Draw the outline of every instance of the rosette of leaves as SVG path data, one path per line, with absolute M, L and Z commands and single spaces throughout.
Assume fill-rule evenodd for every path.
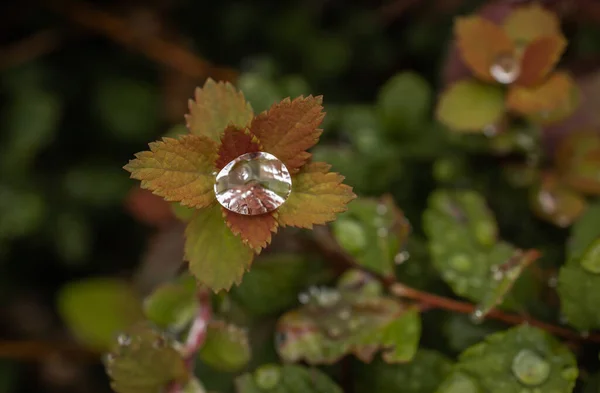
M 437 108 L 437 118 L 454 131 L 481 134 L 486 126 L 497 126 L 508 112 L 521 116 L 534 123 L 547 124 L 562 120 L 572 114 L 579 102 L 579 91 L 570 75 L 562 71 L 552 72 L 568 43 L 560 30 L 560 22 L 557 16 L 537 3 L 532 3 L 514 9 L 500 25 L 478 15 L 473 15 L 457 18 L 454 25 L 454 33 L 463 62 L 468 66 L 476 79 L 465 79 L 454 83 L 443 92 Z
M 186 118 L 190 133 L 176 138 L 166 138 L 150 144 L 150 150 L 139 153 L 125 167 L 135 179 L 141 180 L 141 186 L 168 200 L 196 210 L 186 229 L 185 258 L 189 262 L 191 271 L 198 281 L 215 291 L 228 290 L 235 283 L 239 284 L 244 273 L 250 266 L 255 255 L 269 244 L 278 227 L 292 226 L 311 229 L 313 225 L 326 223 L 335 219 L 336 214 L 345 211 L 347 203 L 356 198 L 350 186 L 342 184 L 344 177 L 329 171 L 330 165 L 320 162 L 309 162 L 312 155 L 306 151 L 316 144 L 322 131 L 318 128 L 324 116 L 321 97 L 310 96 L 284 100 L 271 106 L 269 110 L 256 115 L 241 93 L 228 83 L 217 83 L 209 79 L 203 87 L 196 90 L 195 97 L 189 104 L 190 111 Z M 253 152 L 268 152 L 283 163 L 292 176 L 292 191 L 286 201 L 274 211 L 257 215 L 242 215 L 223 208 L 217 203 L 214 188 L 216 173 L 239 156 Z
M 400 302 L 396 299 L 382 295 L 381 285 L 365 272 L 351 270 L 341 276 L 336 288 L 312 288 L 306 293 L 300 295 L 302 306 L 283 315 L 278 321 L 276 343 L 278 352 L 283 360 L 290 362 L 305 361 L 311 364 L 333 364 L 347 354 L 353 354 L 363 362 L 370 362 L 381 349 L 383 359 L 389 363 L 400 363 L 410 361 L 416 353 L 420 336 L 420 317 L 417 310 Z
M 578 370 L 575 357 L 568 349 L 554 337 L 542 330 L 528 325 L 521 325 L 508 330 L 488 335 L 485 340 L 470 347 L 461 353 L 452 371 L 436 392 L 441 393 L 475 393 L 534 392 L 547 392 L 568 393 L 573 390 L 578 374 Z
M 536 250 L 523 251 L 498 238 L 498 229 L 494 216 L 487 206 L 482 196 L 471 190 L 452 191 L 440 189 L 435 191 L 430 195 L 427 208 L 423 216 L 424 229 L 429 238 L 429 245 L 433 263 L 443 279 L 457 295 L 462 296 L 479 303 L 476 317 L 482 317 L 494 307 L 500 305 L 509 308 L 533 298 L 536 293 L 536 286 L 530 276 L 523 274 L 527 266 L 540 256 Z

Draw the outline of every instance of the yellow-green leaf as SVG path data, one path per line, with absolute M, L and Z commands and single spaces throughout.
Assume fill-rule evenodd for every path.
M 150 295 L 144 300 L 144 310 L 147 317 L 158 326 L 162 328 L 176 331 L 180 331 L 188 325 L 194 317 L 198 309 L 199 305 L 196 294 L 197 292 L 196 280 L 190 274 L 184 274 L 173 281 L 165 283 L 159 287 Z
M 463 80 L 452 85 L 442 93 L 436 112 L 437 119 L 454 131 L 465 132 L 482 133 L 485 126 L 496 124 L 505 112 L 504 99 L 504 95 L 502 89 L 496 86 L 488 85 L 472 80 Z
M 131 173 L 132 178 L 141 180 L 141 187 L 147 189 L 169 201 L 179 202 L 185 206 L 200 208 L 207 206 L 215 199 L 214 186 L 215 169 L 213 164 L 216 158 L 216 143 L 203 136 L 191 135 L 186 135 L 177 139 L 165 138 L 161 141 L 149 143 L 150 151 L 144 151 L 136 154 L 136 159 L 130 161 L 124 168 Z
M 248 363 L 251 357 L 251 349 L 248 340 L 247 331 L 234 325 L 218 320 L 209 322 L 206 339 L 198 354 L 203 363 L 217 370 L 234 372 L 241 369 Z
M 243 93 L 238 91 L 229 82 L 216 82 L 212 79 L 208 79 L 202 88 L 197 88 L 195 92 L 195 99 L 189 101 L 189 113 L 185 116 L 188 128 L 192 134 L 204 136 L 218 142 L 226 127 L 231 124 L 239 128 L 243 128 L 249 124 L 253 117 L 253 111 L 251 106 L 245 99 Z
M 239 284 L 244 273 L 251 265 L 253 258 L 253 251 L 244 244 L 241 239 L 233 234 L 227 226 L 222 216 L 220 207 L 217 203 L 208 208 L 198 211 L 189 223 L 186 229 L 185 258 L 189 263 L 191 272 L 199 282 L 207 286 L 216 292 L 223 289 L 229 290 L 234 283 Z

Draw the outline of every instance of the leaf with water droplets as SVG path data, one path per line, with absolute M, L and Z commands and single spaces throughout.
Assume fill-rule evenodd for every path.
M 296 365 L 282 365 L 269 364 L 259 367 L 253 374 L 246 373 L 236 378 L 235 383 L 237 393 L 265 393 L 269 392 L 286 393 L 342 393 L 342 389 L 325 374 L 316 368 L 312 368 Z
M 298 294 L 308 286 L 323 284 L 331 278 L 331 273 L 322 260 L 309 255 L 275 253 L 277 254 L 261 255 L 253 264 L 252 269 L 245 275 L 241 284 L 231 289 L 231 297 L 247 311 L 257 316 L 272 315 L 289 308 L 298 302 Z
M 185 247 L 185 260 L 189 261 L 190 270 L 199 282 L 207 286 L 216 292 L 223 289 L 229 290 L 234 283 L 239 284 L 245 271 L 249 269 L 253 259 L 253 251 L 245 245 L 239 237 L 234 235 L 224 221 L 221 212 L 221 208 L 217 203 L 210 207 L 197 212 L 193 219 L 189 222 L 185 232 L 186 236 Z
M 514 85 L 509 89 L 506 100 L 506 105 L 508 109 L 521 115 L 529 117 L 531 121 L 541 124 L 550 124 L 561 120 L 567 117 L 573 113 L 577 107 L 579 102 L 579 96 L 578 89 L 570 75 L 564 72 L 555 72 L 544 83 L 531 87 L 527 87 Z
M 560 143 L 555 154 L 555 160 L 557 169 L 566 185 L 586 194 L 600 195 L 600 135 L 593 129 L 586 129 L 569 133 Z
M 426 349 L 419 349 L 412 361 L 404 364 L 390 364 L 378 359 L 369 364 L 365 364 L 357 365 L 358 370 L 354 372 L 355 377 L 357 392 L 382 393 L 396 392 L 411 393 L 431 393 L 447 375 L 450 370 L 452 363 L 447 357 L 438 352 Z
M 565 39 L 559 34 L 554 36 L 548 36 L 539 38 L 532 42 L 525 48 L 522 56 L 520 74 L 516 82 L 521 85 L 528 86 L 532 86 L 538 84 L 551 72 L 555 65 L 559 60 L 566 47 L 567 43 Z
M 218 152 L 218 157 L 215 163 L 216 168 L 219 170 L 223 169 L 227 164 L 243 154 L 257 152 L 261 150 L 260 142 L 258 140 L 248 129 L 241 129 L 234 126 L 230 125 L 225 130 L 221 138 L 221 143 Z
M 209 78 L 202 88 L 196 88 L 195 93 L 195 99 L 189 101 L 189 113 L 185 116 L 188 128 L 192 134 L 199 135 L 209 138 L 218 142 L 226 127 L 230 124 L 239 128 L 243 128 L 249 125 L 254 115 L 253 111 L 249 103 L 247 103 L 242 92 L 237 91 L 229 82 L 216 82 Z
M 147 189 L 169 201 L 175 201 L 189 207 L 200 208 L 208 206 L 215 198 L 214 189 L 214 162 L 216 158 L 216 144 L 205 136 L 185 135 L 177 139 L 165 138 L 161 141 L 149 143 L 150 151 L 141 152 L 136 154 L 136 158 L 123 167 L 131 173 L 131 177 L 141 181 L 141 187 Z
M 180 331 L 186 327 L 193 319 L 199 306 L 197 298 L 197 287 L 195 278 L 186 273 L 174 280 L 163 284 L 154 290 L 144 301 L 144 309 L 146 317 L 160 328 L 172 331 Z
M 231 324 L 218 320 L 213 320 L 208 324 L 206 339 L 198 354 L 202 362 L 217 370 L 233 372 L 241 369 L 248 363 L 251 357 L 251 351 L 246 330 Z
M 460 52 L 464 61 L 475 74 L 479 78 L 485 81 L 494 81 L 489 71 L 497 58 L 503 55 L 513 53 L 514 49 L 514 44 L 503 30 L 502 27 L 497 25 L 490 21 L 479 16 L 471 16 L 467 17 L 458 17 L 455 22 L 454 27 L 454 32 Z
M 82 344 L 94 350 L 103 351 L 111 344 L 117 332 L 126 328 L 143 318 L 141 301 L 130 284 L 119 279 L 95 277 L 66 284 L 59 291 L 57 299 L 57 308 L 60 315 L 69 329 Z
M 543 174 L 535 185 L 530 190 L 530 204 L 534 213 L 540 218 L 557 226 L 565 228 L 569 226 L 574 222 L 584 213 L 587 203 L 584 197 L 562 183 L 560 179 L 554 174 Z
M 343 183 L 344 177 L 335 172 L 329 172 L 330 164 L 315 162 L 306 165 L 298 174 L 292 177 L 292 192 L 286 202 L 278 210 L 277 222 L 282 226 L 292 226 L 310 229 L 315 225 L 321 225 L 336 219 L 336 215 L 347 210 L 346 205 L 356 197 L 351 188 Z
M 496 124 L 501 118 L 505 112 L 504 93 L 500 87 L 485 84 L 472 80 L 464 80 L 455 83 L 446 89 L 442 94 L 438 102 L 436 112 L 436 116 L 439 121 L 453 130 L 459 132 L 483 133 L 485 127 L 491 124 Z
M 402 212 L 395 204 L 392 197 L 388 196 L 379 200 L 363 198 L 357 200 L 350 205 L 348 211 L 340 215 L 338 219 L 332 225 L 333 234 L 339 245 L 355 259 L 358 264 L 371 271 L 386 276 L 390 276 L 394 274 L 395 261 L 405 245 L 411 229 L 410 224 Z
M 292 101 L 288 98 L 274 105 L 267 111 L 263 112 L 255 117 L 250 126 L 250 132 L 257 137 L 265 152 L 270 153 L 282 161 L 291 173 L 296 173 L 308 160 L 312 155 L 306 151 L 318 142 L 322 130 L 318 128 L 324 117 L 321 95 L 317 97 L 309 96 L 305 98 L 301 96 Z
M 584 254 L 587 249 L 596 238 L 600 237 L 600 225 L 597 224 L 600 222 L 600 202 L 596 202 L 589 205 L 584 214 L 579 217 L 579 218 L 571 228 L 571 232 L 567 244 L 567 263 L 570 264 L 571 262 L 576 263 Z
M 520 44 L 526 44 L 541 37 L 548 36 L 561 36 L 560 23 L 558 16 L 552 12 L 546 9 L 536 2 L 532 2 L 531 4 L 520 7 L 511 12 L 504 22 L 504 29 L 510 38 L 514 41 Z
M 111 387 L 118 393 L 155 393 L 163 391 L 170 382 L 186 383 L 190 377 L 184 361 L 181 355 L 174 347 L 174 342 L 162 333 L 156 330 L 147 323 L 141 322 L 122 332 L 110 352 L 105 358 L 105 365 L 107 373 L 111 380 Z
M 548 333 L 540 329 L 526 325 L 522 325 L 487 336 L 485 341 L 478 343 L 462 352 L 448 379 L 443 383 L 436 393 L 453 393 L 482 392 L 497 393 L 530 391 L 551 392 L 571 392 L 574 387 L 578 372 L 575 356 L 560 342 Z

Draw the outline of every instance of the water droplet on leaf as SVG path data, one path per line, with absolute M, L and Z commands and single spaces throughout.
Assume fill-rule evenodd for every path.
M 126 334 L 119 334 L 117 338 L 117 341 L 120 346 L 125 347 L 130 345 L 132 341 L 132 337 Z
M 490 68 L 490 72 L 493 78 L 498 82 L 504 84 L 508 84 L 512 83 L 519 77 L 520 73 L 520 67 L 519 60 L 512 54 L 503 54 L 498 56 Z
M 257 215 L 270 212 L 280 207 L 287 199 L 291 192 L 292 182 L 289 171 L 283 163 L 273 155 L 263 152 L 243 154 L 227 164 L 217 175 L 214 189 L 218 202 L 227 209 L 236 213 L 247 215 Z
M 403 263 L 409 259 L 410 257 L 410 253 L 407 251 L 402 251 L 398 253 L 397 253 L 394 258 L 394 263 L 399 265 Z
M 379 204 L 376 209 L 377 213 L 380 215 L 385 215 L 387 213 L 388 209 L 386 205 L 384 204 Z
M 537 353 L 529 349 L 522 349 L 514 358 L 512 364 L 512 371 L 516 378 L 522 383 L 529 386 L 536 386 L 542 384 L 548 379 L 551 369 L 550 364 L 541 356 Z
M 476 324 L 479 324 L 483 322 L 485 316 L 483 310 L 479 309 L 481 308 L 476 308 L 470 316 L 471 321 Z

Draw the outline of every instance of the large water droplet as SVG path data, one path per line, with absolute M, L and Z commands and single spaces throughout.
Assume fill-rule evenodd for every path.
M 227 209 L 236 213 L 247 215 L 257 215 L 270 212 L 281 206 L 291 193 L 292 182 L 290 174 L 285 165 L 273 155 L 263 152 L 256 152 L 242 155 L 230 162 L 218 173 L 214 187 L 216 197 L 220 204 Z
M 522 383 L 529 386 L 536 386 L 542 384 L 548 379 L 551 369 L 550 364 L 541 356 L 537 353 L 529 349 L 522 349 L 514 358 L 512 364 L 512 371 L 516 378 Z
M 498 56 L 490 68 L 490 72 L 494 79 L 500 83 L 504 84 L 508 84 L 512 83 L 519 77 L 520 73 L 520 67 L 519 60 L 512 54 L 505 54 Z

